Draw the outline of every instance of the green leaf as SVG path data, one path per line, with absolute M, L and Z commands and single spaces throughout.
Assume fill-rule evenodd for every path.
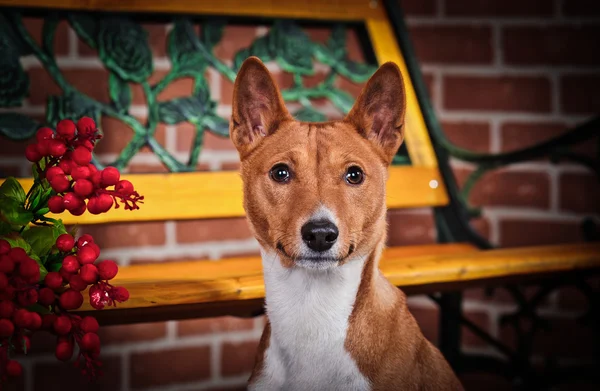
M 18 113 L 4 112 L 6 113 L 0 113 L 0 135 L 14 141 L 26 140 L 32 137 L 40 126 L 40 124 L 31 118 L 22 114 Z
M 294 116 L 298 121 L 311 122 L 321 122 L 327 119 L 325 115 L 313 108 L 308 107 L 304 107 L 300 109 L 295 113 L 294 112 Z
M 32 227 L 28 230 L 22 233 L 22 237 L 29 243 L 34 253 L 43 258 L 52 248 L 55 244 L 58 237 L 61 234 L 59 229 L 56 229 L 52 226 L 35 226 L 37 227 Z
M 18 237 L 4 237 L 3 239 L 7 241 L 8 241 L 11 246 L 12 247 L 16 247 L 23 248 L 29 256 L 32 254 L 32 250 L 30 245 L 20 236 L 16 236 Z
M 8 233 L 14 232 L 14 231 L 13 227 L 9 223 L 2 221 L 0 221 L 0 236 L 4 236 L 10 234 Z
M 72 27 L 80 38 L 87 44 L 92 48 L 97 48 L 96 40 L 97 28 L 98 23 L 96 18 L 89 14 L 85 13 L 74 13 L 72 12 L 68 14 L 68 19 Z
M 339 89 L 331 89 L 326 92 L 327 96 L 333 104 L 337 107 L 346 115 L 351 109 L 354 103 L 354 98 L 350 95 L 344 91 Z
M 204 113 L 204 105 L 202 101 L 193 95 L 192 97 L 178 98 L 168 101 L 159 103 L 159 116 L 162 122 L 171 125 L 186 121 L 195 124 L 200 123 Z
M 204 73 L 208 64 L 206 57 L 197 49 L 196 44 L 202 45 L 206 42 L 192 42 L 188 31 L 193 31 L 193 27 L 190 21 L 186 19 L 179 19 L 174 22 L 174 26 L 169 34 L 168 41 L 168 53 L 174 68 L 177 72 L 187 75 L 204 77 Z M 207 39 L 214 39 L 218 32 L 213 30 L 208 26 L 203 26 L 204 30 L 208 33 Z M 192 36 L 197 39 L 196 35 Z
M 12 198 L 0 196 L 0 213 L 6 222 L 15 225 L 25 225 L 31 222 L 33 218 L 33 213 L 26 210 L 23 204 Z
M 129 85 L 126 81 L 122 79 L 116 74 L 111 72 L 109 76 L 109 92 L 110 98 L 113 104 L 118 111 L 125 114 L 128 110 L 131 103 L 132 97 L 132 93 Z
M 13 199 L 19 203 L 19 204 L 24 205 L 26 197 L 26 194 L 21 184 L 13 177 L 8 177 L 0 186 L 0 196 L 9 198 Z
M 220 136 L 225 137 L 229 137 L 229 122 L 222 118 L 216 115 L 206 115 L 203 120 L 206 127 L 213 133 Z
M 27 307 L 28 311 L 35 312 L 42 315 L 50 314 L 51 313 L 50 308 L 49 306 L 42 306 L 41 304 L 37 303 Z
M 54 54 L 54 40 L 56 29 L 60 20 L 56 13 L 52 13 L 45 17 L 42 31 L 43 45 L 44 50 L 49 54 L 52 55 Z

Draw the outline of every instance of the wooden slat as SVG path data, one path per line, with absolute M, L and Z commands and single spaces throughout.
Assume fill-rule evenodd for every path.
M 168 174 L 146 174 L 124 175 L 123 178 L 130 180 L 146 199 L 138 211 L 126 211 L 122 208 L 112 210 L 108 213 L 97 215 L 86 214 L 76 217 L 66 213 L 49 216 L 63 219 L 65 224 L 93 224 L 113 222 L 196 219 L 237 217 L 244 216 L 242 201 L 242 183 L 238 172 L 231 171 L 207 172 Z M 406 208 L 444 205 L 448 202 L 437 168 L 400 166 L 390 168 L 387 186 L 387 207 L 392 208 Z M 26 192 L 33 183 L 31 178 L 21 178 L 20 181 Z M 432 188 L 433 181 L 439 186 Z
M 600 268 L 600 243 L 594 243 L 480 251 L 469 245 L 457 244 L 391 248 L 385 251 L 380 266 L 385 276 L 396 286 L 426 289 L 428 285 L 536 274 L 544 274 L 568 271 Z M 131 298 L 128 302 L 121 304 L 118 309 L 109 309 L 108 311 L 120 311 L 126 318 L 128 309 L 207 303 L 211 306 L 218 301 L 229 302 L 240 300 L 252 300 L 264 297 L 264 286 L 259 258 L 249 257 L 212 262 L 206 261 L 131 266 L 121 269 L 115 284 L 125 286 L 130 290 Z M 91 310 L 87 304 L 81 310 Z

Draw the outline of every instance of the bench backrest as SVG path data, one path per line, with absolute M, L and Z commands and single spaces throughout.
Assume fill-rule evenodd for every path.
M 171 1 L 118 1 L 0 0 L 0 9 L 10 25 L 8 33 L 19 36 L 14 40 L 32 44 L 18 18 L 22 15 L 36 15 L 36 9 L 45 9 L 44 36 L 51 41 L 56 25 L 53 20 L 66 18 L 80 37 L 99 52 L 102 61 L 111 74 L 109 84 L 111 103 L 91 104 L 75 90 L 58 82 L 63 91 L 54 104 L 66 106 L 71 95 L 80 106 L 46 114 L 47 123 L 74 116 L 103 114 L 115 117 L 130 126 L 136 135 L 113 164 L 122 169 L 144 145 L 154 151 L 171 172 L 166 174 L 132 174 L 127 176 L 146 199 L 144 207 L 135 213 L 119 210 L 103 215 L 61 216 L 66 223 L 88 224 L 121 221 L 202 219 L 243 216 L 240 175 L 234 171 L 204 172 L 184 172 L 196 169 L 204 128 L 226 137 L 227 120 L 218 117 L 214 105 L 206 96 L 209 90 L 204 74 L 208 67 L 232 81 L 241 58 L 254 53 L 266 61 L 274 61 L 292 74 L 297 84 L 318 63 L 329 65 L 331 80 L 324 80 L 312 87 L 295 84 L 283 92 L 286 103 L 306 105 L 310 98 L 326 99 L 343 113 L 351 107 L 353 98 L 332 82 L 333 78 L 343 78 L 351 82 L 364 82 L 379 64 L 389 61 L 398 63 L 405 77 L 407 97 L 406 138 L 389 175 L 387 204 L 389 208 L 433 207 L 448 205 L 449 199 L 426 123 L 423 104 L 426 95 L 415 58 L 406 35 L 397 24 L 403 22 L 394 2 L 317 0 L 290 3 L 278 2 L 221 0 L 216 2 L 175 0 Z M 167 50 L 174 72 L 172 80 L 182 75 L 195 77 L 194 94 L 189 97 L 156 103 L 156 96 L 171 80 L 169 76 L 152 86 L 145 81 L 151 70 L 143 43 L 146 36 L 137 21 L 141 19 L 173 22 Z M 220 39 L 220 19 L 238 18 L 253 19 L 271 27 L 267 37 L 257 38 L 246 50 L 229 61 L 221 61 L 212 54 L 212 48 Z M 341 23 L 363 33 L 371 59 L 366 64 L 350 60 L 344 50 L 344 31 L 335 27 L 325 45 L 315 45 L 298 27 L 307 23 L 332 26 Z M 155 141 L 154 134 L 159 123 L 174 125 L 183 122 L 193 123 L 197 131 L 188 165 L 179 163 Z M 119 29 L 126 29 L 140 43 L 138 63 L 133 69 L 125 69 L 113 59 L 110 50 L 137 50 L 133 47 L 111 48 L 122 43 L 109 41 L 119 34 Z M 140 82 L 148 103 L 148 122 L 143 124 L 127 109 L 130 102 L 127 82 Z M 59 66 L 52 60 L 51 42 L 23 52 L 35 54 L 53 77 L 61 78 Z M 14 139 L 25 138 L 39 125 L 35 122 L 28 123 L 24 118 L 26 125 L 12 133 Z M 286 57 L 286 40 L 291 50 L 305 51 L 311 59 Z M 299 117 L 310 119 L 320 118 L 314 109 L 295 110 Z M 194 22 L 202 19 L 203 30 L 200 37 L 194 33 Z M 110 21 L 117 13 L 127 18 L 128 23 Z M 31 179 L 21 178 L 26 189 Z M 49 101 L 46 111 L 55 110 Z

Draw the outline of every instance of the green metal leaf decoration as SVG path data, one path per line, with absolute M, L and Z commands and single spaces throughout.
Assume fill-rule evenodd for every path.
M 9 139 L 17 141 L 26 140 L 32 137 L 41 125 L 38 122 L 27 116 L 19 113 L 5 112 L 7 113 L 0 113 L 0 135 L 1 135 Z
M 140 83 L 146 80 L 151 74 L 153 70 L 152 54 L 148 42 L 147 32 L 138 24 L 126 18 L 118 18 L 117 17 L 103 19 L 98 26 L 97 37 L 98 48 L 100 57 L 108 69 L 116 73 L 124 80 Z
M 344 76 L 353 82 L 358 83 L 364 82 L 368 80 L 373 74 L 376 70 L 376 67 L 367 64 L 356 62 L 349 60 L 341 60 L 333 67 L 343 76 Z
M 46 53 L 53 55 L 54 53 L 54 39 L 59 20 L 58 16 L 53 13 L 46 17 L 43 24 L 42 33 L 43 47 Z
M 342 90 L 338 89 L 331 89 L 326 91 L 326 95 L 333 104 L 338 108 L 346 115 L 351 109 L 354 103 L 355 99 L 349 94 Z
M 190 96 L 192 97 L 178 98 L 164 102 L 159 102 L 158 110 L 161 121 L 167 124 L 172 125 L 186 121 L 195 124 L 200 124 L 204 115 L 205 103 L 197 96 Z
M 309 107 L 303 107 L 294 113 L 294 116 L 297 120 L 307 122 L 321 122 L 326 120 L 328 118 L 324 114 L 313 108 Z
M 335 25 L 327 42 L 325 45 L 319 43 L 315 44 L 314 49 L 315 58 L 322 63 L 330 66 L 334 66 L 339 61 L 347 57 L 346 44 L 346 30 L 343 25 L 339 25 Z
M 8 107 L 21 106 L 23 100 L 28 93 L 29 87 L 29 79 L 22 67 L 19 60 L 19 51 L 10 34 L 8 34 L 6 28 L 0 28 L 0 107 Z
M 92 48 L 97 48 L 96 38 L 97 34 L 98 23 L 98 19 L 89 14 L 85 13 L 68 13 L 68 19 L 73 29 L 82 40 Z
M 212 20 L 202 24 L 201 29 L 201 40 L 207 49 L 207 50 L 211 50 L 221 41 L 226 24 L 224 20 L 218 19 L 220 20 Z
M 25 56 L 31 54 L 32 50 L 30 46 L 23 38 L 14 28 L 14 25 L 9 21 L 14 20 L 14 16 L 7 12 L 8 13 L 0 13 L 0 36 L 7 36 L 12 45 L 17 51 L 19 56 Z M 4 51 L 0 51 L 4 56 Z
M 234 70 L 237 72 L 243 63 L 248 57 L 253 56 L 260 58 L 263 62 L 267 62 L 272 60 L 273 58 L 271 54 L 269 42 L 269 36 L 264 36 L 256 39 L 249 48 L 243 49 L 237 52 L 234 58 Z
M 173 66 L 174 70 L 185 75 L 203 75 L 208 65 L 208 62 L 204 55 L 200 52 L 190 40 L 187 30 L 192 28 L 191 22 L 186 19 L 180 19 L 174 22 L 174 26 L 169 34 L 167 50 Z
M 206 127 L 212 131 L 210 132 L 223 137 L 229 137 L 229 122 L 226 120 L 216 115 L 209 114 L 204 117 L 203 122 Z
M 94 102 L 86 99 L 80 95 L 72 94 L 61 96 L 49 96 L 47 101 L 46 110 L 46 122 L 52 126 L 55 127 L 58 122 L 63 119 L 70 119 L 76 121 L 82 117 L 87 116 L 93 118 L 98 123 L 100 116 L 100 111 L 98 107 L 94 105 Z
M 132 93 L 129 84 L 115 73 L 110 73 L 109 78 L 109 95 L 112 102 L 114 106 L 119 112 L 123 113 L 127 112 L 131 103 L 132 97 Z
M 288 21 L 281 21 L 277 20 L 274 24 L 269 33 L 269 42 L 270 52 L 275 54 L 277 62 L 284 71 L 304 75 L 310 75 L 314 74 L 313 63 L 312 59 L 314 46 L 307 35 L 299 26 L 292 22 Z

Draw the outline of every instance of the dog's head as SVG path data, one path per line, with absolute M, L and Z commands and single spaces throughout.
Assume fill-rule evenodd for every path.
M 253 231 L 263 249 L 278 253 L 285 268 L 297 266 L 315 269 L 325 269 L 344 264 L 353 254 L 367 255 L 385 239 L 385 184 L 387 177 L 387 168 L 403 140 L 403 128 L 405 109 L 405 94 L 402 79 L 398 66 L 387 62 L 372 76 L 345 120 L 322 123 L 308 123 L 294 120 L 287 110 L 278 89 L 269 72 L 258 58 L 253 57 L 245 60 L 235 81 L 230 130 L 231 138 L 239 152 L 241 161 L 241 173 L 244 185 L 244 206 Z

